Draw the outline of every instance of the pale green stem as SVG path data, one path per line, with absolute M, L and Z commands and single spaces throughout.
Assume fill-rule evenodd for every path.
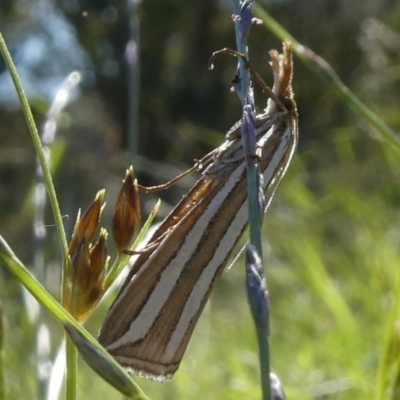
M 66 381 L 66 400 L 76 400 L 77 396 L 77 371 L 78 367 L 77 362 L 77 351 L 75 346 L 71 339 L 66 335 L 66 362 L 67 366 Z
M 59 206 L 53 183 L 43 150 L 41 142 L 29 104 L 25 94 L 15 66 L 12 59 L 5 42 L 1 33 L 0 34 L 0 51 L 3 56 L 17 92 L 28 127 L 34 147 L 42 169 L 45 183 L 51 205 L 56 226 L 61 246 L 64 265 L 66 265 L 67 250 L 68 246 Z
M 24 91 L 15 66 L 2 35 L 0 33 L 0 49 L 16 89 L 27 123 L 30 134 L 43 174 L 43 176 L 49 199 L 52 209 L 61 247 L 64 268 L 62 268 L 62 280 L 64 283 L 64 277 L 65 273 L 68 273 L 69 265 L 67 261 L 67 253 L 68 245 L 57 198 L 50 171 L 47 164 L 39 134 L 26 96 Z M 68 361 L 73 359 L 67 355 L 67 381 L 71 380 L 69 373 L 70 368 Z M 71 369 L 76 369 L 76 364 L 71 365 Z M 64 284 L 61 284 L 62 292 L 64 292 L 63 288 Z M 70 376 L 76 377 L 76 372 Z M 75 397 L 71 397 L 71 399 L 75 399 Z

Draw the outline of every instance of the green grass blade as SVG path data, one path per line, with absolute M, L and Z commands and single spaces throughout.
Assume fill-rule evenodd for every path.
M 400 338 L 398 326 L 398 322 L 400 311 L 400 300 L 399 291 L 397 290 L 395 294 L 395 298 L 388 321 L 386 337 L 385 338 L 383 351 L 380 360 L 378 368 L 375 400 L 384 400 L 388 399 L 388 392 L 392 391 L 391 399 L 397 399 L 399 395 L 398 390 L 398 382 L 400 374 L 400 360 L 399 356 Z
M 98 343 L 46 290 L 25 267 L 13 252 L 4 239 L 0 235 L 0 263 L 7 267 L 36 299 L 37 301 L 49 311 L 52 316 L 64 326 L 72 326 L 75 331 L 79 332 L 81 340 L 81 347 L 83 342 L 87 346 L 91 346 L 95 348 L 98 356 L 101 357 L 100 369 L 103 364 L 114 371 L 121 379 L 124 383 L 124 387 L 118 387 L 118 381 L 112 382 L 113 386 L 118 390 L 136 400 L 146 400 L 147 398 L 139 387 L 130 377 L 126 372 Z M 92 365 L 97 360 L 92 360 Z
M 64 228 L 55 190 L 40 139 L 31 110 L 16 69 L 3 37 L 0 32 L 0 51 L 5 61 L 7 67 L 9 71 L 15 87 L 23 110 L 34 147 L 41 166 L 47 191 L 52 208 L 55 223 L 59 237 L 63 257 L 64 261 L 64 265 L 67 265 L 66 260 L 68 247 Z
M 300 43 L 286 30 L 264 10 L 258 5 L 254 3 L 254 8 L 257 16 L 262 19 L 265 27 L 281 40 L 291 40 L 294 52 L 305 65 L 310 69 L 315 72 L 334 87 L 338 95 L 341 99 L 355 114 L 364 119 L 378 131 L 386 141 L 389 144 L 397 151 L 400 152 L 400 138 L 389 128 L 387 124 L 383 121 L 371 110 L 347 87 L 327 61 L 313 52 L 313 51 Z

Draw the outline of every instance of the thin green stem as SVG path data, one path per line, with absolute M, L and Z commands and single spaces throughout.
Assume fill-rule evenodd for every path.
M 68 246 L 59 206 L 53 183 L 41 142 L 31 110 L 16 69 L 8 49 L 1 33 L 0 34 L 0 51 L 4 59 L 16 89 L 27 123 L 33 144 L 43 172 L 44 180 L 52 208 L 55 223 L 59 237 L 64 264 L 64 266 L 69 266 L 66 261 L 67 255 L 67 250 Z
M 12 79 L 18 95 L 36 153 L 42 170 L 43 176 L 49 199 L 51 205 L 60 243 L 63 261 L 62 275 L 61 298 L 63 297 L 65 280 L 64 277 L 68 272 L 70 266 L 67 257 L 68 246 L 65 231 L 57 198 L 50 171 L 46 159 L 38 131 L 26 96 L 24 91 L 15 66 L 2 35 L 0 33 L 0 51 L 4 59 Z M 76 350 L 70 347 L 70 354 L 67 350 L 67 399 L 71 400 L 75 400 L 76 396 L 76 389 L 72 389 L 77 383 L 72 383 L 72 379 L 76 379 L 76 362 L 73 361 L 74 357 L 76 360 Z M 75 356 L 71 356 L 73 351 Z
M 271 395 L 270 367 L 269 361 L 270 359 L 270 350 L 268 333 L 264 330 L 257 329 L 257 338 L 259 350 L 259 358 L 261 378 L 263 398 L 263 400 L 269 400 Z
M 248 187 L 249 217 L 250 243 L 255 247 L 260 258 L 262 259 L 263 250 L 262 245 L 262 216 L 259 209 L 257 195 L 257 169 L 253 162 L 248 159 L 246 162 Z
M 67 366 L 66 373 L 66 400 L 76 400 L 77 394 L 77 351 L 75 346 L 71 339 L 66 335 L 66 362 Z
M 248 31 L 244 33 L 245 25 L 238 19 L 235 23 L 235 31 L 236 43 L 238 52 L 244 55 L 244 58 L 239 58 L 239 72 L 240 82 L 238 95 L 241 100 L 243 113 L 242 122 L 242 140 L 244 149 L 248 153 L 246 157 L 247 183 L 248 203 L 250 242 L 254 247 L 259 257 L 262 270 L 262 228 L 263 212 L 260 208 L 258 199 L 260 183 L 258 177 L 258 169 L 254 157 L 256 146 L 256 142 L 255 129 L 252 125 L 254 116 L 254 99 L 251 84 L 250 74 L 244 60 L 248 58 L 248 46 L 247 39 Z M 268 329 L 261 335 L 257 326 L 257 322 L 254 320 L 256 328 L 259 345 L 259 352 L 261 376 L 262 396 L 263 400 L 271 400 L 272 396 L 271 392 L 270 377 L 270 357 Z M 234 15 L 246 18 L 250 16 L 244 14 L 251 12 L 252 2 L 233 0 Z

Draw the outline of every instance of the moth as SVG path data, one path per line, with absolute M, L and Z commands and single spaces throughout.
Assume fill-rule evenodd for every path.
M 199 317 L 215 284 L 226 266 L 235 246 L 243 234 L 248 222 L 247 187 L 245 156 L 240 134 L 240 121 L 229 130 L 223 143 L 200 161 L 207 164 L 198 181 L 163 221 L 150 240 L 149 250 L 139 255 L 107 315 L 100 332 L 99 341 L 116 360 L 134 374 L 161 381 L 169 380 L 178 368 Z M 293 157 L 298 140 L 298 117 L 292 89 L 292 54 L 290 42 L 284 42 L 282 55 L 275 51 L 270 52 L 274 80 L 273 91 L 275 100 L 270 98 L 264 112 L 256 116 L 257 159 L 263 175 L 263 187 L 266 197 L 266 209 L 271 201 Z

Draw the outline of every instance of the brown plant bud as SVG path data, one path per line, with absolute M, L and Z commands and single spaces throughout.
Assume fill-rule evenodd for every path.
M 71 266 L 70 274 L 66 277 L 67 281 L 64 294 L 64 307 L 78 320 L 80 320 L 79 316 L 80 314 L 80 306 L 83 289 L 85 286 L 84 282 L 86 273 L 90 267 L 90 259 L 89 242 L 85 237 L 78 243 L 76 243 L 76 248 L 73 256 L 71 260 L 72 268 Z
M 90 268 L 92 275 L 92 280 L 96 280 L 98 282 L 103 282 L 104 280 L 109 258 L 107 255 L 107 240 L 108 234 L 105 229 L 101 229 L 100 235 L 98 240 L 91 250 L 90 253 Z
M 104 290 L 104 282 L 106 270 L 108 262 L 106 242 L 107 238 L 107 232 L 103 228 L 100 233 L 99 238 L 95 245 L 91 247 L 86 237 L 84 237 L 79 246 L 72 261 L 72 268 L 66 292 L 66 307 L 69 311 L 78 321 L 82 322 L 87 319 L 98 302 L 101 298 Z
M 133 177 L 133 168 L 131 167 L 126 173 L 125 179 L 117 200 L 112 221 L 112 233 L 118 251 L 120 252 L 130 247 L 136 231 L 140 223 L 141 212 L 140 201 L 137 184 Z
M 69 248 L 69 254 L 71 258 L 74 258 L 77 248 L 81 243 L 84 237 L 88 240 L 88 244 L 93 238 L 95 233 L 98 226 L 101 215 L 104 208 L 103 199 L 104 201 L 105 190 L 103 189 L 97 193 L 95 200 L 91 203 L 81 218 L 79 211 L 77 218 L 71 240 Z

